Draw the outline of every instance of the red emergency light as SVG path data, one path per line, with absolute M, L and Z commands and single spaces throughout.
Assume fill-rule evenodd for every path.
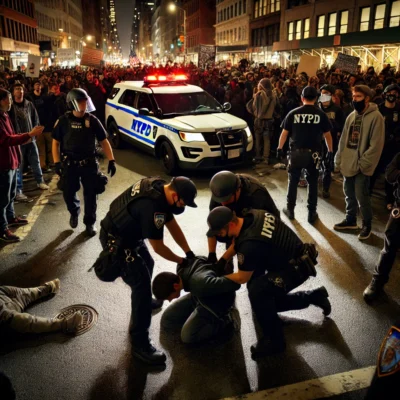
M 180 75 L 167 75 L 169 76 L 163 75 L 149 75 L 144 78 L 144 81 L 147 83 L 168 82 L 185 81 L 189 80 L 188 79 L 187 76 L 183 74 L 178 74 Z

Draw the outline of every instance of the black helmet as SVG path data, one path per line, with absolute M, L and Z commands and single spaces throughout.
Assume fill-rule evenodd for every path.
M 228 201 L 236 192 L 240 185 L 240 178 L 232 172 L 228 171 L 221 171 L 213 176 L 210 182 L 210 189 L 212 193 L 212 199 L 217 202 L 220 203 Z
M 78 88 L 74 88 L 68 93 L 66 101 L 67 101 L 67 105 L 70 110 L 80 111 L 79 106 L 79 104 L 78 104 L 80 100 L 87 100 L 87 103 L 86 112 L 92 112 L 96 110 L 96 109 L 90 97 L 84 89 Z
M 386 87 L 384 90 L 384 94 L 386 94 L 391 91 L 395 89 L 400 96 L 400 86 L 396 84 L 392 84 L 387 86 Z

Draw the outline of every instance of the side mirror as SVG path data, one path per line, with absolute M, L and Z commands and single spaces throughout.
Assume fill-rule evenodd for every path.
M 150 112 L 148 108 L 143 108 L 139 109 L 139 115 L 150 115 Z
M 231 104 L 228 102 L 227 102 L 223 104 L 223 109 L 225 112 L 230 110 L 231 108 Z

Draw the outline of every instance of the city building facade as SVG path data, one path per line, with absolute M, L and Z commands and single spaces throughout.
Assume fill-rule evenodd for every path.
M 5 0 L 0 0 L 0 68 L 10 68 L 14 70 L 19 66 L 24 65 L 26 66 L 28 61 L 28 54 L 38 55 L 40 54 L 38 42 L 37 27 L 37 23 L 35 18 L 34 5 L 32 0 L 19 0 L 15 1 Z
M 142 0 L 136 0 L 136 5 L 134 19 L 137 25 L 132 25 L 131 47 L 131 53 L 134 51 L 142 62 L 152 62 L 153 57 L 152 44 L 152 16 L 155 6 L 154 1 Z M 138 17 L 135 19 L 135 14 Z
M 109 53 L 111 62 L 114 63 L 118 62 L 122 62 L 122 51 L 118 31 L 116 16 L 115 0 L 108 0 L 108 6 L 110 26 L 110 36 L 109 38 L 110 44 L 108 48 L 110 51 Z

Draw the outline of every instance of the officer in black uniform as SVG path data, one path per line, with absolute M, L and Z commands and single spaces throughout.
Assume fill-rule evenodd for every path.
M 248 293 L 252 308 L 263 331 L 264 337 L 251 347 L 253 357 L 278 353 L 285 350 L 285 341 L 281 321 L 278 316 L 278 312 L 307 308 L 310 304 L 320 307 L 327 316 L 331 311 L 331 307 L 326 289 L 322 287 L 313 291 L 289 293 L 294 289 L 306 281 L 309 276 L 316 276 L 317 252 L 313 244 L 304 244 L 293 231 L 273 215 L 263 210 L 249 210 L 243 218 L 238 217 L 229 208 L 221 206 L 216 208 L 209 214 L 208 219 L 209 230 L 206 236 L 227 236 L 235 239 L 234 246 L 238 257 L 239 271 L 225 276 L 235 282 L 241 284 L 247 283 Z
M 130 254 L 135 258 L 138 254 L 145 262 L 136 267 L 122 269 L 122 278 L 132 289 L 131 301 L 132 309 L 130 331 L 133 347 L 133 356 L 149 364 L 163 364 L 166 359 L 165 354 L 155 349 L 150 342 L 148 330 L 151 322 L 151 308 L 161 307 L 162 303 L 152 302 L 151 289 L 151 280 L 154 266 L 154 262 L 143 239 L 148 239 L 154 251 L 165 259 L 176 263 L 185 266 L 187 259 L 177 255 L 164 244 L 164 224 L 175 241 L 185 253 L 187 258 L 195 258 L 182 231 L 174 217 L 184 212 L 185 206 L 197 207 L 194 201 L 197 194 L 197 189 L 193 182 L 185 177 L 174 177 L 169 184 L 159 177 L 143 178 L 126 190 L 111 203 L 109 211 L 101 223 L 100 239 L 103 249 L 107 248 L 110 242 L 115 241 L 125 254 Z
M 381 252 L 378 263 L 375 269 L 372 280 L 363 293 L 365 301 L 371 301 L 375 299 L 383 293 L 384 286 L 389 280 L 389 275 L 395 261 L 398 249 L 400 248 L 400 153 L 398 153 L 387 167 L 385 176 L 388 183 L 394 185 L 394 194 L 395 200 L 394 207 L 391 211 L 389 219 L 385 229 L 384 246 Z
M 265 210 L 274 215 L 275 217 L 280 218 L 280 213 L 268 191 L 263 184 L 253 177 L 245 174 L 235 174 L 229 171 L 221 171 L 214 175 L 210 182 L 210 188 L 212 195 L 210 202 L 209 209 L 211 211 L 215 208 L 222 205 L 227 207 L 236 213 L 236 215 L 242 217 L 245 210 L 254 209 L 260 209 Z M 217 240 L 226 243 L 227 250 L 232 242 L 229 238 L 208 237 L 208 243 L 209 251 L 208 262 L 213 263 L 217 263 L 216 250 Z M 220 264 L 226 264 L 234 254 L 226 253 L 219 261 Z
M 100 176 L 98 170 L 99 166 L 95 156 L 96 138 L 109 161 L 108 172 L 112 177 L 116 171 L 115 161 L 111 147 L 106 137 L 106 132 L 98 119 L 90 113 L 95 110 L 91 99 L 83 89 L 72 89 L 67 95 L 67 105 L 70 111 L 59 118 L 55 124 L 52 135 L 53 139 L 52 152 L 55 164 L 56 172 L 64 180 L 63 187 L 64 200 L 71 215 L 70 220 L 70 226 L 75 229 L 78 224 L 78 217 L 80 213 L 80 201 L 76 194 L 79 190 L 81 182 L 84 190 L 85 215 L 83 221 L 86 226 L 86 232 L 93 237 L 97 231 L 95 226 L 97 203 L 96 198 Z
M 322 139 L 324 136 L 328 151 L 325 161 L 331 165 L 333 162 L 333 152 L 330 121 L 324 112 L 315 105 L 318 95 L 317 91 L 314 87 L 308 86 L 303 89 L 301 98 L 304 105 L 295 109 L 287 115 L 281 126 L 283 130 L 280 137 L 277 152 L 277 157 L 282 158 L 283 152 L 283 148 L 288 136 L 290 139 L 289 145 L 290 149 L 288 172 L 289 178 L 287 200 L 287 207 L 283 211 L 289 219 L 295 219 L 294 210 L 296 204 L 297 192 L 297 188 L 300 178 L 302 169 L 306 169 L 306 177 L 308 184 L 308 222 L 312 224 L 317 220 L 318 216 L 317 211 L 318 185 L 319 169 L 322 158 L 321 153 Z
M 335 155 L 337 151 L 340 136 L 346 119 L 341 108 L 332 102 L 332 97 L 335 93 L 335 87 L 329 84 L 321 86 L 321 95 L 319 99 L 320 108 L 325 112 L 331 123 L 332 127 L 331 133 L 332 139 L 333 155 Z M 321 165 L 323 173 L 322 185 L 323 187 L 322 196 L 325 198 L 330 198 L 330 187 L 332 179 L 331 174 L 334 169 L 333 163 L 328 163 L 329 159 L 327 156 L 328 150 L 326 146 L 322 144 L 322 153 L 323 161 Z

